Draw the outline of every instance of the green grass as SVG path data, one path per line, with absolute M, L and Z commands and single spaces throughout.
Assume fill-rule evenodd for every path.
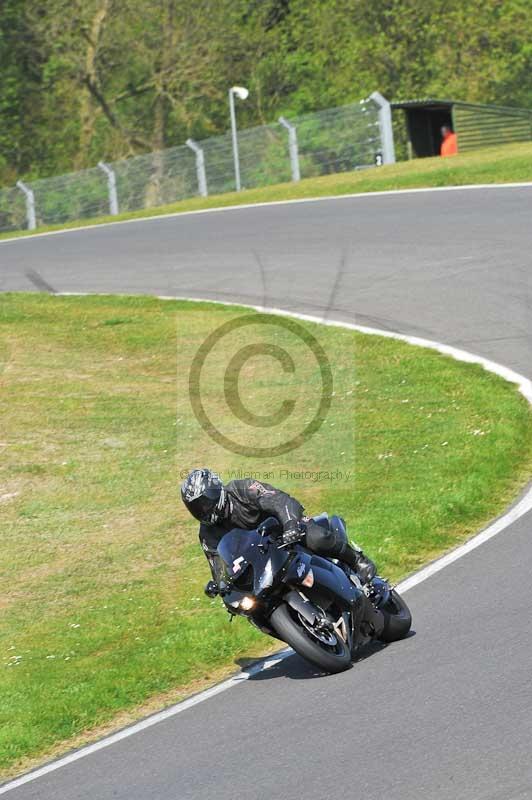
M 345 516 L 351 532 L 378 563 L 381 573 L 397 579 L 462 541 L 508 504 L 530 476 L 532 464 L 532 413 L 516 387 L 474 365 L 461 364 L 434 352 L 379 337 L 305 324 L 325 349 L 333 368 L 335 395 L 322 429 L 300 449 L 273 459 L 246 458 L 225 452 L 200 431 L 188 404 L 188 364 L 209 330 L 243 313 L 239 309 L 149 298 L 75 297 L 5 294 L 0 299 L 1 442 L 0 489 L 2 540 L 0 575 L 0 774 L 5 777 L 119 719 L 125 710 L 135 714 L 178 697 L 273 644 L 241 619 L 230 625 L 219 603 L 202 596 L 209 569 L 197 543 L 196 523 L 185 515 L 178 498 L 178 473 L 198 464 L 211 464 L 227 478 L 231 470 L 262 470 L 304 502 L 308 511 L 333 510 Z M 297 364 L 299 393 L 280 379 L 274 360 L 258 356 L 241 372 L 247 399 L 257 409 L 277 407 L 284 395 L 295 397 L 297 415 L 309 415 L 320 385 L 307 352 L 291 333 L 272 324 L 270 340 L 291 351 Z M 220 390 L 222 348 L 204 375 L 205 406 L 234 436 L 238 435 Z M 334 470 L 354 471 L 333 482 L 287 476 L 282 470 Z M 224 342 L 225 356 L 250 339 L 249 329 Z
M 56 225 L 45 226 L 37 230 L 43 232 L 139 218 L 162 214 L 176 213 L 237 205 L 295 199 L 342 195 L 351 193 L 460 185 L 532 181 L 532 142 L 488 148 L 444 159 L 438 157 L 414 160 L 362 171 L 342 173 L 302 180 L 298 183 L 285 183 L 262 188 L 186 200 L 163 206 L 131 212 Z M 0 233 L 0 239 L 29 235 L 27 231 Z

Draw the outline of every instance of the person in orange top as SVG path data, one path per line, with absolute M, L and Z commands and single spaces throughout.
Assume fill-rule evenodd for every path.
M 440 149 L 440 156 L 445 157 L 455 155 L 458 153 L 457 136 L 448 126 L 443 126 L 441 129 L 442 141 Z

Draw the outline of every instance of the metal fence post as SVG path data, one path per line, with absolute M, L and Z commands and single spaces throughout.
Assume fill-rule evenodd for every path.
M 109 200 L 110 214 L 115 216 L 119 213 L 117 192 L 116 185 L 116 179 L 114 171 L 111 167 L 102 161 L 98 161 L 98 166 L 107 176 Z
M 33 231 L 36 227 L 35 206 L 34 192 L 23 181 L 19 180 L 15 185 L 24 193 L 26 200 L 26 210 L 28 229 Z
M 300 180 L 300 174 L 299 159 L 296 126 L 292 125 L 285 117 L 281 116 L 278 121 L 284 127 L 288 130 L 290 163 L 291 163 L 292 181 L 296 182 Z
M 204 197 L 208 196 L 207 182 L 206 177 L 204 157 L 203 150 L 195 141 L 190 138 L 186 139 L 186 145 L 195 153 L 196 159 L 196 167 L 198 186 L 200 196 Z
M 381 138 L 383 163 L 388 164 L 395 163 L 395 153 L 390 103 L 384 96 L 376 91 L 369 96 L 374 101 L 379 108 L 379 123 Z

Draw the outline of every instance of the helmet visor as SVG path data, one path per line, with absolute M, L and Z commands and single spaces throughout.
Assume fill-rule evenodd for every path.
M 217 524 L 223 517 L 223 513 L 225 502 L 225 492 L 221 484 L 215 486 L 211 485 L 206 492 L 199 496 L 185 502 L 191 514 L 201 522 L 209 524 Z

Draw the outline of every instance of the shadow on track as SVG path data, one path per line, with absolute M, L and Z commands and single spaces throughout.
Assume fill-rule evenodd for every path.
M 306 680 L 318 678 L 332 677 L 317 668 L 295 653 L 285 657 L 273 666 L 260 669 L 256 669 L 261 662 L 254 661 L 244 658 L 237 658 L 234 663 L 240 667 L 243 672 L 250 672 L 248 681 L 257 681 L 272 680 L 278 678 L 286 678 L 294 680 Z M 386 644 L 378 641 L 374 641 L 367 645 L 353 663 L 354 667 L 366 659 L 374 656 L 392 646 L 397 646 L 398 643 Z M 412 629 L 404 639 L 409 639 L 417 634 Z

